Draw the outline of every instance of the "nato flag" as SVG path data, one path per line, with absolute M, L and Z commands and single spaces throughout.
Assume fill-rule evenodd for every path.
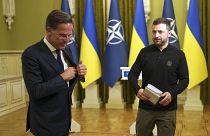
M 61 6 L 61 10 L 69 14 L 70 16 L 71 14 L 71 13 L 68 0 L 62 0 Z
M 120 17 L 118 5 L 118 1 L 116 0 L 111 0 L 111 5 L 110 10 L 109 19 L 107 27 L 107 35 L 105 52 L 103 66 L 103 73 L 102 78 L 106 84 L 112 87 L 113 87 L 116 82 L 121 76 L 121 72 L 120 67 L 127 67 L 128 63 L 128 47 L 125 41 L 124 36 L 124 32 Z
M 73 36 L 67 46 L 67 49 L 68 47 L 71 52 L 73 60 L 74 63 L 77 64 L 79 63 L 79 50 L 78 45 L 75 39 L 76 39 L 75 34 L 74 32 Z
M 173 5 L 172 0 L 165 0 L 164 2 L 163 17 L 168 19 L 170 22 L 171 34 L 169 36 L 169 41 L 170 45 L 171 45 L 179 49 L 180 48 L 179 45 L 177 30 L 176 25 L 176 21 L 174 13 Z

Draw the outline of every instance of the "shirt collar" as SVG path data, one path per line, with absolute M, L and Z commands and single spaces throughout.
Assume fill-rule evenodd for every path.
M 169 49 L 170 48 L 170 44 L 168 44 L 168 46 L 162 50 L 162 52 Z M 160 50 L 156 44 L 154 44 L 154 46 L 157 50 L 161 51 Z
M 44 42 L 50 50 L 51 52 L 55 52 L 53 51 L 57 50 L 53 45 L 52 47 L 52 43 L 51 45 L 48 40 L 47 40 L 45 36 L 43 42 L 44 40 Z

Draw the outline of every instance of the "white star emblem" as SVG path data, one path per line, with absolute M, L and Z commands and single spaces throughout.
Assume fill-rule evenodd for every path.
M 171 33 L 169 35 L 170 41 L 169 41 L 171 44 L 177 42 L 178 38 L 178 37 L 175 31 L 176 23 L 176 21 L 175 20 L 171 18 L 167 18 L 170 22 L 170 26 L 171 32 L 170 30 Z
M 106 45 L 111 44 L 118 44 L 122 42 L 123 40 L 124 42 L 124 35 L 123 31 L 124 33 L 123 28 L 121 22 L 122 21 L 114 20 L 110 20 L 108 23 L 107 32 L 108 32 L 107 36 L 107 40 Z

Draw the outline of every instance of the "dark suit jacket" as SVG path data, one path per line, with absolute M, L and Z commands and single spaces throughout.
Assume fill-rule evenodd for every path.
M 22 66 L 23 76 L 29 96 L 29 105 L 27 117 L 27 130 L 29 129 L 34 135 L 39 136 L 62 136 L 68 134 L 70 128 L 71 118 L 71 95 L 76 82 L 79 77 L 77 77 L 69 81 L 69 88 L 66 83 L 59 74 L 63 72 L 59 64 L 43 40 L 41 41 L 33 45 L 25 50 L 22 55 Z M 71 58 L 71 52 L 66 52 L 71 65 L 76 67 Z

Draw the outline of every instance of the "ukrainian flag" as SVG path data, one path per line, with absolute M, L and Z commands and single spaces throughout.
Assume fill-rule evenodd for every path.
M 190 83 L 189 81 L 188 89 L 189 89 L 197 85 L 201 82 L 208 77 L 207 65 L 206 64 L 205 56 L 203 51 L 204 47 L 201 33 L 199 17 L 198 5 L 197 0 L 190 0 L 190 3 L 189 8 L 187 21 L 185 31 L 184 41 L 183 50 L 185 53 L 188 65 L 189 71 L 189 77 Z
M 141 49 L 148 45 L 148 39 L 146 23 L 145 16 L 143 1 L 144 0 L 136 0 L 136 5 L 135 18 L 133 27 L 131 43 L 130 49 L 129 60 L 129 67 L 131 67 L 135 61 Z
M 83 83 L 81 82 L 83 88 L 87 87 L 90 84 L 96 80 L 101 77 L 101 71 L 100 54 L 98 44 L 97 36 L 96 31 L 96 27 L 94 13 L 93 9 L 92 0 L 86 0 L 86 6 L 84 18 L 84 27 L 82 33 L 81 46 L 80 59 L 82 62 L 82 63 L 86 65 L 87 69 L 87 73 L 85 77 L 86 82 Z

